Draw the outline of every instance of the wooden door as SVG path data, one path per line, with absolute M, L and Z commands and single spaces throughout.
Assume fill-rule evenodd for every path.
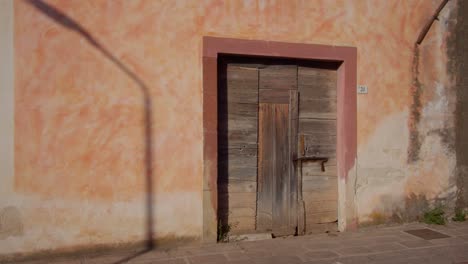
M 297 72 L 295 67 L 283 66 L 274 66 L 260 71 L 258 135 L 258 185 L 257 208 L 257 230 L 271 232 L 275 236 L 294 235 L 297 225 L 295 207 L 297 194 L 293 168 L 292 156 L 294 156 L 295 144 L 297 113 L 297 91 L 290 88 L 295 88 L 294 80 Z M 288 83 L 288 76 L 291 82 Z M 279 78 L 276 83 L 275 78 Z

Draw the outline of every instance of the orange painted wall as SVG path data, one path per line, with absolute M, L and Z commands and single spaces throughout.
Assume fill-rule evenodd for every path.
M 430 151 L 422 156 L 419 167 L 406 167 L 406 146 L 408 139 L 384 129 L 389 117 L 407 131 L 408 111 L 412 97 L 414 43 L 420 31 L 439 4 L 440 0 L 382 0 L 372 1 L 324 0 L 302 1 L 279 0 L 263 1 L 224 1 L 218 0 L 196 1 L 114 1 L 55 0 L 45 2 L 74 20 L 144 83 L 152 103 L 152 167 L 154 199 L 155 229 L 157 238 L 200 237 L 202 221 L 202 36 L 208 36 L 350 46 L 358 48 L 358 83 L 369 86 L 369 94 L 358 96 L 358 160 L 363 156 L 363 162 L 357 165 L 361 207 L 358 202 L 357 214 L 365 222 L 373 212 L 388 210 L 378 206 L 380 197 L 391 191 L 371 187 L 379 184 L 368 180 L 387 173 L 384 169 L 399 167 L 406 172 L 390 180 L 411 189 L 390 201 L 394 204 L 413 192 L 414 178 L 425 177 L 418 168 L 425 166 L 427 172 L 438 164 L 433 159 L 443 159 L 442 154 Z M 145 116 L 144 95 L 138 84 L 77 32 L 64 27 L 25 1 L 14 1 L 15 117 L 15 168 L 13 194 L 5 204 L 18 208 L 24 228 L 22 235 L 0 239 L 0 254 L 89 245 L 130 242 L 144 239 L 145 209 Z M 424 58 L 431 76 L 445 76 L 446 58 L 443 50 L 438 53 L 425 53 Z M 437 48 L 444 44 L 447 29 L 435 27 L 426 40 Z M 433 189 L 434 193 L 445 191 L 447 178 L 436 178 L 441 181 Z M 386 149 L 385 141 L 403 142 L 397 148 Z M 447 20 L 455 6 L 452 2 L 447 8 Z M 439 98 L 427 95 L 424 104 Z M 429 76 L 424 81 L 432 85 Z M 440 173 L 449 173 L 449 167 Z

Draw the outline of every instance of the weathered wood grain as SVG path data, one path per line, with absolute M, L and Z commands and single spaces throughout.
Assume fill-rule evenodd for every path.
M 256 193 L 257 189 L 257 184 L 256 179 L 252 180 L 245 180 L 229 179 L 229 181 L 223 182 L 218 182 L 218 193 L 244 193 L 249 192 Z
M 324 163 L 324 165 L 325 171 L 322 171 L 320 162 L 305 162 L 304 164 L 303 162 L 302 174 L 303 180 L 315 180 L 315 177 L 320 177 L 324 176 L 331 177 L 337 177 L 337 169 L 336 165 L 332 165 L 328 162 Z
M 250 192 L 246 193 L 219 193 L 218 196 L 219 201 L 223 201 L 222 205 L 219 205 L 219 208 L 229 208 L 227 209 L 231 210 L 234 208 L 255 208 L 256 202 L 256 193 Z M 226 204 L 225 201 L 229 201 Z
M 274 104 L 275 110 L 275 128 L 276 132 L 272 142 L 271 142 L 274 146 L 276 155 L 275 160 L 276 169 L 274 176 L 274 184 L 273 191 L 274 189 L 273 210 L 273 235 L 278 236 L 289 235 L 294 233 L 290 225 L 290 183 L 289 178 L 290 168 L 289 139 L 288 133 L 289 127 L 289 104 Z
M 311 131 L 309 132 L 308 130 L 309 134 L 303 135 L 304 139 L 304 143 L 306 143 L 309 145 L 336 145 L 337 141 L 336 133 L 315 133 L 315 134 Z
M 221 127 L 218 129 L 219 136 L 217 136 L 223 140 L 219 140 L 219 147 L 223 148 L 228 147 L 233 147 L 244 144 L 257 144 L 257 124 L 255 119 L 238 119 L 236 120 L 229 120 L 225 128 Z
M 237 148 L 231 148 L 227 149 L 220 149 L 220 154 L 218 154 L 228 158 L 217 163 L 222 166 L 237 167 L 245 166 L 246 167 L 257 167 L 257 149 L 251 148 L 245 148 L 240 150 Z
M 307 202 L 312 201 L 317 201 L 332 200 L 337 199 L 338 196 L 337 189 L 328 189 L 330 190 L 312 191 L 304 191 L 303 189 L 303 198 L 305 203 L 307 204 Z
M 258 104 L 256 103 L 236 103 L 230 102 L 229 104 L 227 103 L 221 103 L 221 101 L 218 105 L 220 114 L 225 113 L 218 121 L 218 123 L 222 124 L 224 122 L 228 120 L 238 119 L 251 118 L 258 118 Z
M 226 74 L 226 79 L 222 80 L 218 94 L 218 215 L 222 222 L 227 222 L 233 229 L 254 230 L 256 204 L 257 154 L 258 114 L 258 69 L 254 67 L 245 67 L 237 65 L 227 65 Z
M 258 100 L 258 68 L 252 68 L 240 67 L 232 65 L 228 65 L 227 70 L 227 78 L 226 82 L 227 86 L 227 89 L 220 89 L 219 91 L 218 100 L 220 104 L 233 103 L 248 103 L 255 104 Z
M 336 157 L 336 144 L 327 144 L 329 145 L 321 144 L 309 144 L 306 140 L 305 142 L 305 146 L 304 150 L 305 156 L 310 157 L 312 156 L 317 157 L 323 157 L 332 158 Z
M 298 122 L 299 100 L 299 93 L 295 90 L 289 90 L 289 130 L 288 134 L 289 138 L 289 156 L 288 160 L 289 164 L 289 182 L 290 188 L 289 192 L 290 202 L 289 223 L 293 226 L 298 226 L 298 189 L 301 185 L 298 185 L 298 181 L 297 164 L 293 160 L 298 157 L 297 145 L 298 139 L 297 135 L 298 129 Z
M 305 67 L 298 67 L 298 87 L 299 91 L 304 98 L 318 99 L 322 99 L 326 98 L 331 99 L 336 99 L 337 83 L 337 74 L 336 70 L 324 69 L 313 68 Z
M 331 135 L 335 135 L 336 137 L 336 120 L 310 119 L 300 118 L 299 121 L 299 134 L 310 135 L 324 134 Z
M 262 103 L 269 103 L 284 104 L 288 104 L 289 102 L 289 91 L 291 90 L 281 89 L 260 89 L 259 92 L 259 102 Z
M 305 177 L 304 176 L 302 185 L 303 191 L 308 192 L 319 192 L 330 191 L 337 192 L 337 188 L 338 184 L 336 176 L 318 176 L 316 177 Z M 314 200 L 310 200 L 308 201 L 312 201 Z
M 307 211 L 307 205 L 306 203 L 306 210 L 307 212 L 306 217 L 306 223 L 312 223 L 316 224 L 323 223 L 330 223 L 335 222 L 338 220 L 337 215 L 337 210 L 330 211 L 326 212 L 312 213 L 311 214 L 310 211 Z
M 306 210 L 312 214 L 316 213 L 333 212 L 333 211 L 337 212 L 338 208 L 338 201 L 336 200 L 329 200 L 331 201 L 326 201 L 308 202 L 306 205 Z
M 337 72 L 334 70 L 303 67 L 298 67 L 298 89 L 300 93 L 299 108 L 299 129 L 300 139 L 298 143 L 301 155 L 308 156 L 325 157 L 329 159 L 324 165 L 325 171 L 322 171 L 321 162 L 302 162 L 302 188 L 305 211 L 306 233 L 331 230 L 336 228 L 336 223 L 329 223 L 337 220 L 337 202 L 338 194 L 337 185 L 336 148 L 337 88 Z
M 297 65 L 271 65 L 266 67 L 259 70 L 259 89 L 285 89 L 289 90 L 293 89 L 297 89 Z
M 324 99 L 306 98 L 302 98 L 300 104 L 300 113 L 299 117 L 302 118 L 328 119 L 336 119 L 337 106 L 336 99 Z
M 275 138 L 275 122 L 274 124 L 275 109 L 274 105 L 271 104 L 259 103 L 259 115 L 258 156 L 258 181 L 257 222 L 257 230 L 267 231 L 272 230 L 273 204 L 273 175 L 275 175 L 276 166 L 275 165 L 275 147 L 272 143 L 272 139 Z

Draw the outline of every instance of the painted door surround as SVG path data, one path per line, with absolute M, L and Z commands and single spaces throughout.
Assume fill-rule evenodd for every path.
M 347 47 L 311 44 L 281 42 L 210 37 L 203 37 L 203 44 L 203 217 L 202 238 L 203 242 L 215 242 L 217 237 L 217 157 L 218 153 L 217 140 L 217 103 L 218 97 L 217 93 L 218 55 L 225 54 L 305 59 L 341 62 L 338 70 L 337 93 L 337 151 L 338 193 L 338 226 L 341 231 L 356 228 L 354 196 L 354 181 L 350 179 L 355 176 L 355 164 L 357 152 L 357 99 L 356 95 L 357 57 L 357 49 L 353 47 Z

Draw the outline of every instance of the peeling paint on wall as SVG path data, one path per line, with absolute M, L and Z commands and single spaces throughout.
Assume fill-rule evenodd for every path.
M 389 115 L 379 123 L 374 136 L 369 138 L 368 144 L 360 144 L 358 176 L 360 180 L 358 184 L 359 192 L 358 205 L 361 224 L 380 224 L 388 222 L 415 221 L 419 219 L 423 213 L 436 205 L 444 205 L 447 212 L 452 214 L 457 190 L 454 179 L 456 156 L 454 150 L 454 130 L 455 125 L 453 116 L 455 101 L 455 95 L 451 78 L 447 68 L 448 63 L 446 42 L 450 32 L 450 27 L 453 23 L 453 11 L 456 6 L 456 2 L 449 3 L 439 16 L 439 21 L 433 25 L 422 45 L 415 48 L 412 71 L 413 79 L 410 95 L 410 102 L 407 113 L 403 112 L 399 115 Z M 385 151 L 388 140 L 382 138 L 388 138 L 393 140 L 388 146 L 392 151 Z M 393 153 L 399 160 L 393 163 L 394 159 L 388 153 Z M 408 120 L 407 127 L 402 126 L 404 120 Z M 390 135 L 400 135 L 399 139 Z M 390 121 L 389 116 L 396 118 Z M 403 139 L 409 139 L 406 144 Z

